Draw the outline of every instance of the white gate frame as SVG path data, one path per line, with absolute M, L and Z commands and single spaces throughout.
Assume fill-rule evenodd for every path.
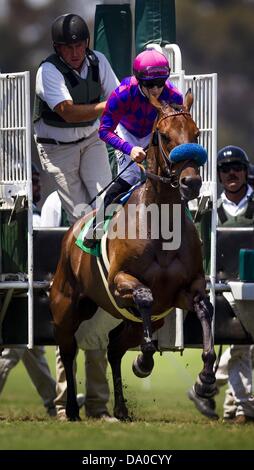
M 1 156 L 0 163 L 0 197 L 2 209 L 10 209 L 14 212 L 18 205 L 25 200 L 28 206 L 27 215 L 27 242 L 28 264 L 27 273 L 24 273 L 25 280 L 8 281 L 8 275 L 5 281 L 5 274 L 1 272 L 1 265 L 0 268 L 1 277 L 0 284 L 0 290 L 6 291 L 5 297 L 0 312 L 0 335 L 3 320 L 12 297 L 14 290 L 21 290 L 27 289 L 28 305 L 28 348 L 32 348 L 34 344 L 33 303 L 33 218 L 32 185 L 31 156 L 31 125 L 30 102 L 30 73 L 28 71 L 24 72 L 7 74 L 0 74 L 0 152 Z

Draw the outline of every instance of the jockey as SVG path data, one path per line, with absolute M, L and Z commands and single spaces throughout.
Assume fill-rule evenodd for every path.
M 133 75 L 123 79 L 119 86 L 111 93 L 102 116 L 99 131 L 100 138 L 115 149 L 118 166 L 118 173 L 123 171 L 120 177 L 110 187 L 105 196 L 103 207 L 99 209 L 103 211 L 120 194 L 127 191 L 141 179 L 141 170 L 135 163 L 140 163 L 146 158 L 145 148 L 148 146 L 154 122 L 157 114 L 156 110 L 149 101 L 150 95 L 169 104 L 175 103 L 182 106 L 183 100 L 181 92 L 169 81 L 170 71 L 170 66 L 166 57 L 158 51 L 152 49 L 143 51 L 133 60 Z M 84 240 L 84 246 L 91 248 L 96 244 L 96 227 L 95 221 L 89 230 Z M 132 160 L 134 164 L 130 165 Z

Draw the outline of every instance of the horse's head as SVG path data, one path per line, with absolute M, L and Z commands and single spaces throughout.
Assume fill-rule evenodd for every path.
M 176 105 L 169 105 L 165 103 L 161 103 L 154 97 L 150 98 L 151 103 L 157 108 L 158 116 L 153 131 L 153 143 L 158 147 L 157 156 L 157 162 L 160 169 L 160 174 L 169 178 L 172 187 L 179 188 L 181 195 L 184 199 L 189 200 L 196 198 L 199 194 L 202 182 L 199 172 L 199 166 L 205 163 L 207 157 L 206 152 L 197 142 L 199 134 L 199 129 L 191 116 L 190 111 L 193 101 L 192 93 L 189 89 L 185 96 L 184 104 L 182 106 Z

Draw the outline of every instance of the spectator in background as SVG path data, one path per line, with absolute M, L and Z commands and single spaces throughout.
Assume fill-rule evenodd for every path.
M 77 14 L 65 14 L 56 18 L 52 25 L 52 40 L 55 53 L 48 57 L 41 63 L 37 72 L 36 81 L 35 102 L 33 118 L 37 147 L 42 166 L 53 178 L 63 207 L 71 225 L 79 218 L 85 205 L 103 188 L 108 184 L 111 178 L 111 174 L 106 145 L 99 139 L 98 132 L 99 123 L 98 118 L 101 114 L 105 106 L 105 102 L 101 98 L 107 99 L 119 83 L 109 63 L 103 54 L 89 49 L 90 35 L 86 22 Z M 106 376 L 106 370 L 107 362 L 104 350 L 90 351 L 91 379 L 94 371 L 100 371 L 101 383 L 93 388 L 95 392 L 100 389 L 100 393 L 104 395 L 104 402 L 108 402 L 109 392 Z M 87 414 L 97 418 L 110 419 L 105 405 L 101 408 L 96 399 Z M 64 367 L 58 354 L 57 361 L 57 385 L 66 384 Z M 59 404 L 58 413 L 59 419 L 66 419 L 64 408 L 65 402 L 64 395 L 66 391 L 65 387 L 55 402 Z
M 90 35 L 87 25 L 80 16 L 73 14 L 65 14 L 55 19 L 52 25 L 52 39 L 55 53 L 46 58 L 40 65 L 36 77 L 35 103 L 33 117 L 36 143 L 42 166 L 54 179 L 55 188 L 58 192 L 63 207 L 72 225 L 81 214 L 81 208 L 96 196 L 98 192 L 108 184 L 111 178 L 111 174 L 106 145 L 99 139 L 98 132 L 99 122 L 98 118 L 101 114 L 105 106 L 105 101 L 101 101 L 101 97 L 107 98 L 119 83 L 106 58 L 101 52 L 89 50 Z
M 221 149 L 218 153 L 217 164 L 217 168 L 219 180 L 224 189 L 218 202 L 218 225 L 228 227 L 249 227 L 254 225 L 254 204 L 253 206 L 254 193 L 252 187 L 248 184 L 249 168 L 249 159 L 244 150 L 238 147 L 230 145 Z M 216 375 L 216 382 L 219 387 L 226 384 L 228 385 L 225 395 L 223 418 L 227 422 L 235 424 L 244 424 L 250 421 L 254 421 L 254 398 L 252 395 L 252 374 L 251 345 L 232 345 L 224 351 L 221 357 Z M 218 419 L 219 417 L 215 410 L 216 404 L 213 398 L 208 399 L 202 398 L 198 395 L 193 387 L 188 392 L 189 399 L 193 401 L 197 409 L 205 416 L 212 419 Z M 223 294 L 232 307 L 237 317 L 237 310 L 233 296 L 231 292 L 223 292 Z
M 248 183 L 253 189 L 254 191 L 254 164 L 250 164 L 249 166 L 248 179 Z

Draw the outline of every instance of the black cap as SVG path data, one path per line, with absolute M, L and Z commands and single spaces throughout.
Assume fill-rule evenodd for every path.
M 52 25 L 52 39 L 55 44 L 62 44 L 62 45 L 75 43 L 80 41 L 84 41 L 90 38 L 88 27 L 86 23 L 83 18 L 78 15 L 74 14 L 65 14 L 60 16 L 55 19 Z
M 230 145 L 219 150 L 217 160 L 217 167 L 219 170 L 222 165 L 227 163 L 236 162 L 244 164 L 248 170 L 249 165 L 249 159 L 245 151 L 239 147 Z

